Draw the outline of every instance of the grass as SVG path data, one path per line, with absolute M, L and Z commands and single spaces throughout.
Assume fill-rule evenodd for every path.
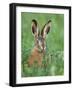
M 22 33 L 21 38 L 21 59 L 22 57 L 21 66 L 21 76 L 24 77 L 40 76 L 50 76 L 63 75 L 64 73 L 64 53 L 63 55 L 64 51 L 64 15 L 62 14 L 49 14 L 45 13 L 47 14 L 41 13 L 26 13 L 22 12 L 21 15 L 21 35 Z M 46 40 L 46 44 L 47 48 L 46 53 L 43 60 L 42 61 L 43 65 L 42 67 L 38 67 L 35 65 L 36 63 L 31 67 L 28 67 L 27 61 L 29 56 L 30 56 L 31 52 L 32 48 L 33 50 L 34 44 L 34 36 L 32 35 L 31 28 L 32 19 L 36 19 L 39 24 L 40 31 L 42 29 L 45 23 L 49 20 L 53 21 L 52 22 L 51 30 L 49 34 L 47 35 Z M 47 66 L 46 64 L 47 62 Z

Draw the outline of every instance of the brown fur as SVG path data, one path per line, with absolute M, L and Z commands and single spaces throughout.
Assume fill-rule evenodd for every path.
M 34 64 L 35 60 L 40 67 L 42 65 L 43 53 L 44 52 L 39 52 L 37 47 L 33 47 L 35 48 L 33 49 L 31 54 L 28 60 L 29 67 L 30 66 L 31 66 Z

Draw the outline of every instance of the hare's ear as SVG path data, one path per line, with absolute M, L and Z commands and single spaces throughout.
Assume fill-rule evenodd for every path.
M 46 38 L 46 34 L 48 34 L 50 30 L 51 24 L 51 20 L 49 20 L 44 26 L 41 32 L 41 36 L 42 34 L 43 38 Z
M 38 33 L 38 27 L 37 22 L 34 18 L 32 21 L 32 33 L 36 36 L 38 36 L 39 31 Z

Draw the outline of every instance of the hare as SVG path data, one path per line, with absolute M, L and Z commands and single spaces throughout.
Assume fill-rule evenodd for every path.
M 32 32 L 34 36 L 34 40 L 35 42 L 34 47 L 31 52 L 31 54 L 28 59 L 28 65 L 31 66 L 35 63 L 33 62 L 37 62 L 37 65 L 40 66 L 42 65 L 43 54 L 44 55 L 46 51 L 46 36 L 50 30 L 51 24 L 51 20 L 50 20 L 46 23 L 41 31 L 39 30 L 37 21 L 36 20 L 32 20 Z

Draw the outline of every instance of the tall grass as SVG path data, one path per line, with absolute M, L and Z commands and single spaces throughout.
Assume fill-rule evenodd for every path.
M 21 60 L 22 58 L 21 65 L 21 73 L 22 77 L 38 76 L 50 76 L 63 75 L 64 73 L 64 56 L 63 51 L 64 53 L 64 15 L 62 14 L 54 14 L 48 13 L 50 14 L 46 13 L 26 13 L 22 12 L 21 15 Z M 50 32 L 47 36 L 46 39 L 46 44 L 47 48 L 46 53 L 43 60 L 42 61 L 43 65 L 42 67 L 38 67 L 34 64 L 32 67 L 28 67 L 27 61 L 29 56 L 30 56 L 31 52 L 32 48 L 33 50 L 34 44 L 34 36 L 32 35 L 31 28 L 32 19 L 36 19 L 39 24 L 40 31 L 42 29 L 45 23 L 49 20 L 53 21 L 52 22 L 52 24 Z

